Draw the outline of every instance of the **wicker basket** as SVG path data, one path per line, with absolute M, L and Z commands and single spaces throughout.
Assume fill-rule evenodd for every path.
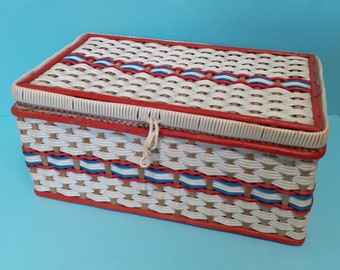
M 41 196 L 165 219 L 298 245 L 304 242 L 311 208 L 318 160 L 324 155 L 329 130 L 321 66 L 314 55 L 226 47 L 94 34 L 86 34 L 17 81 L 12 88 L 16 103 L 11 110 L 17 119 L 23 145 L 23 152 L 34 183 L 35 192 Z

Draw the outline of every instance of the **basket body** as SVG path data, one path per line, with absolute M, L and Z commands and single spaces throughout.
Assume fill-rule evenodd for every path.
M 89 34 L 82 37 L 18 81 L 12 89 L 17 102 L 12 110 L 16 117 L 22 140 L 25 160 L 34 182 L 35 193 L 42 196 L 170 220 L 292 244 L 302 244 L 306 235 L 312 203 L 318 161 L 324 154 L 328 131 L 325 101 L 320 68 L 314 56 L 240 49 L 202 45 Z

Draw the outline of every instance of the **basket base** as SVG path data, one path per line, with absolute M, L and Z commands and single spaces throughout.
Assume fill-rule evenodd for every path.
M 60 194 L 48 192 L 43 192 L 34 190 L 35 194 L 42 197 L 58 200 L 101 208 L 111 210 L 135 214 L 154 218 L 167 220 L 186 224 L 196 226 L 217 230 L 235 233 L 257 238 L 278 242 L 291 245 L 302 245 L 306 239 L 298 240 L 289 238 L 282 236 L 263 233 L 243 228 L 227 226 L 214 223 L 206 221 L 199 220 L 195 220 L 181 216 L 174 216 L 174 215 L 158 213 L 150 210 L 139 209 L 135 208 L 131 208 L 120 205 L 115 205 L 110 203 L 104 202 L 97 202 L 89 199 L 77 197 L 70 197 Z

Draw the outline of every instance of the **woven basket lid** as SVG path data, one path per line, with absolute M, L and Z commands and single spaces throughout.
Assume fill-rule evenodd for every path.
M 318 149 L 326 145 L 329 128 L 320 60 L 313 55 L 272 51 L 245 49 L 199 44 L 96 34 L 85 34 L 32 71 L 20 78 L 13 86 L 13 94 L 18 103 L 53 110 L 129 121 L 146 122 L 151 118 L 159 119 L 161 127 L 185 130 L 197 133 L 310 149 Z

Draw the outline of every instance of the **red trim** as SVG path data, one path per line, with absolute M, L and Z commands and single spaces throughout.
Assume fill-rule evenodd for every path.
M 316 125 L 301 124 L 280 120 L 266 119 L 232 113 L 215 111 L 211 110 L 198 109 L 187 107 L 154 102 L 131 100 L 133 99 L 116 97 L 106 95 L 70 90 L 54 87 L 44 87 L 31 85 L 30 82 L 49 69 L 67 55 L 86 41 L 89 37 L 97 37 L 120 40 L 130 40 L 138 42 L 155 42 L 161 44 L 175 46 L 175 45 L 180 46 L 181 45 L 196 48 L 209 48 L 219 50 L 237 50 L 241 52 L 266 53 L 290 56 L 308 57 L 310 60 L 312 56 L 308 54 L 284 52 L 265 50 L 246 49 L 211 45 L 169 41 L 141 38 L 95 34 L 85 34 L 74 43 L 56 56 L 42 67 L 33 72 L 21 81 L 16 84 L 22 87 L 56 93 L 83 98 L 87 98 L 110 102 L 123 103 L 145 107 L 150 107 L 193 114 L 199 114 L 212 117 L 224 118 L 232 120 L 241 121 L 249 123 L 253 123 L 296 130 L 315 131 L 321 131 L 320 124 Z M 314 77 L 311 81 L 312 88 L 310 92 L 314 93 L 318 91 L 318 89 L 312 89 L 318 86 Z M 319 119 L 318 122 L 323 122 L 323 119 Z M 315 120 L 319 118 L 314 115 Z M 318 113 L 318 109 L 316 109 L 316 113 Z M 313 65 L 311 68 L 315 68 Z
M 160 136 L 174 137 L 189 140 L 194 140 L 213 144 L 244 148 L 279 155 L 304 159 L 319 159 L 326 153 L 326 146 L 316 150 L 307 150 L 303 149 L 286 147 L 272 144 L 267 144 L 258 142 L 244 141 L 245 140 L 226 138 L 202 134 L 197 134 L 181 131 L 162 128 L 160 130 Z M 48 121 L 65 123 L 78 125 L 86 127 L 91 127 L 129 133 L 143 136 L 147 136 L 149 130 L 132 126 L 106 122 L 97 120 L 90 120 L 80 116 L 63 116 L 38 112 L 17 109 L 15 105 L 12 108 L 12 113 L 18 117 L 24 117 L 40 119 Z
M 279 242 L 292 245 L 300 245 L 304 243 L 305 239 L 299 240 L 292 239 L 284 236 L 275 235 L 258 232 L 250 229 L 246 229 L 241 227 L 232 227 L 216 223 L 205 221 L 199 220 L 195 220 L 181 216 L 177 216 L 169 214 L 163 214 L 155 212 L 151 210 L 147 210 L 131 208 L 119 205 L 114 205 L 109 203 L 101 202 L 96 202 L 89 199 L 84 199 L 77 197 L 69 197 L 59 194 L 55 194 L 48 192 L 40 192 L 35 190 L 36 194 L 43 197 L 75 203 L 79 204 L 88 205 L 101 208 L 123 212 L 141 215 L 155 218 L 168 220 L 211 229 L 236 233 L 258 238 Z
M 315 56 L 311 55 L 309 59 L 309 70 L 310 74 L 311 90 L 311 98 L 312 108 L 314 120 L 314 125 L 320 129 L 318 130 L 324 130 L 325 126 L 324 119 L 321 102 L 320 103 L 321 94 L 319 82 L 318 74 L 317 61 Z
M 158 165 L 160 166 L 150 165 L 150 169 L 156 170 L 160 170 L 168 172 L 174 174 L 182 174 L 195 176 L 199 176 L 205 179 L 213 181 L 217 180 L 221 180 L 225 181 L 229 183 L 236 183 L 244 187 L 255 188 L 259 187 L 268 190 L 274 190 L 280 194 L 295 195 L 304 196 L 313 195 L 315 188 L 306 191 L 294 190 L 285 190 L 276 186 L 270 184 L 258 183 L 247 183 L 239 179 L 225 176 L 221 175 L 213 176 L 206 175 L 198 171 L 182 170 L 174 170 L 164 166 Z M 85 155 L 75 156 L 70 155 L 62 152 L 58 153 L 50 151 L 46 152 L 40 152 L 35 150 L 22 147 L 23 153 L 32 153 L 41 156 L 46 156 L 65 157 L 74 160 L 84 160 L 95 161 L 99 162 L 103 164 L 117 164 L 123 166 L 130 166 L 136 168 L 141 168 L 136 164 L 128 161 L 112 160 L 103 160 L 97 157 L 90 157 Z M 103 173 L 98 173 L 97 176 L 102 176 L 115 178 L 119 178 L 125 181 L 131 181 L 146 182 L 151 183 L 157 185 L 158 183 L 145 179 L 133 178 L 129 179 L 120 177 L 115 175 L 110 175 Z M 62 169 L 56 168 L 52 166 L 37 165 L 35 166 L 27 166 L 30 168 L 37 168 L 54 169 L 60 171 L 70 171 L 79 172 L 76 170 L 71 168 L 67 169 Z M 190 189 L 181 184 L 177 185 L 173 186 L 187 189 Z M 81 170 L 81 172 L 91 176 L 95 175 L 85 171 Z M 230 196 L 221 194 L 221 196 L 225 196 L 229 198 L 235 198 L 235 196 Z M 204 190 L 203 192 L 209 193 L 209 191 Z M 217 194 L 214 191 L 210 194 Z M 199 189 L 192 189 L 196 191 Z M 167 185 L 171 185 L 169 182 Z

